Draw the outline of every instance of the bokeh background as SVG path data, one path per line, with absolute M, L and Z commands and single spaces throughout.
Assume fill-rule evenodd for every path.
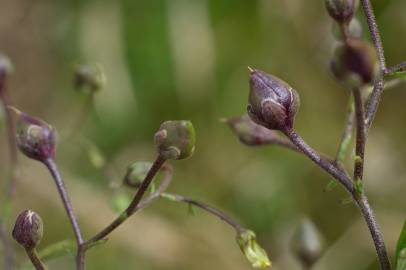
M 120 192 L 111 188 L 111 180 L 118 182 L 133 161 L 155 159 L 153 135 L 162 121 L 170 119 L 191 119 L 195 125 L 198 137 L 195 155 L 186 161 L 171 162 L 175 169 L 174 181 L 168 191 L 189 196 L 220 208 L 257 233 L 260 242 L 268 251 L 276 269 L 301 269 L 289 250 L 290 239 L 295 228 L 303 217 L 310 217 L 324 235 L 325 253 L 314 269 L 378 269 L 374 251 L 366 228 L 354 206 L 339 203 L 347 196 L 340 187 L 328 193 L 322 191 L 330 178 L 304 157 L 277 147 L 250 148 L 240 144 L 219 118 L 244 114 L 248 90 L 247 65 L 259 68 L 283 78 L 299 91 L 302 104 L 296 123 L 297 129 L 310 144 L 320 151 L 334 155 L 343 127 L 348 93 L 335 82 L 329 71 L 329 60 L 336 41 L 332 33 L 332 23 L 324 9 L 323 1 L 273 0 L 0 0 L 0 50 L 11 58 L 16 68 L 8 86 L 12 102 L 20 109 L 45 120 L 55 126 L 59 132 L 58 161 L 86 236 L 90 236 L 111 221 L 115 214 L 111 207 L 111 199 Z M 235 233 L 220 221 L 200 211 L 190 216 L 186 205 L 160 200 L 138 214 L 112 234 L 108 243 L 88 252 L 88 269 L 200 270 L 215 269 L 252 269 L 235 244 Z M 367 150 L 366 173 L 367 189 L 392 255 L 405 216 L 406 166 L 405 119 L 406 83 L 386 91 L 370 136 Z M 45 235 L 40 248 L 73 235 L 51 179 L 42 165 L 21 156 L 22 173 L 12 217 L 26 207 L 41 213 L 45 223 Z M 406 59 L 406 2 L 402 0 L 376 0 L 377 13 L 389 65 Z M 73 140 L 64 140 L 71 132 L 85 102 L 85 96 L 72 88 L 72 67 L 79 63 L 100 63 L 107 77 L 106 86 L 97 95 L 89 118 Z M 7 179 L 8 159 L 3 114 L 1 114 L 0 169 L 0 182 L 3 186 Z M 73 269 L 73 255 L 67 255 L 48 262 L 51 269 Z M 104 170 L 97 168 L 98 151 L 104 156 L 107 166 Z M 17 246 L 19 261 L 25 260 L 22 250 Z M 366 25 L 360 12 L 357 17 Z

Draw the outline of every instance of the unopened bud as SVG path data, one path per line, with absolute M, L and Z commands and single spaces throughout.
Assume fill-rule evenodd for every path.
M 352 39 L 343 44 L 339 45 L 335 50 L 331 66 L 333 73 L 337 79 L 347 84 L 357 86 L 372 83 L 379 71 L 378 60 L 376 51 L 372 45 L 357 39 Z
M 26 249 L 30 250 L 36 247 L 40 242 L 43 236 L 43 223 L 41 218 L 38 214 L 31 210 L 26 210 L 21 212 L 17 218 L 13 229 L 12 234 L 13 238 L 22 246 Z
M 22 112 L 17 112 L 18 117 L 17 122 L 17 129 L 16 140 L 18 147 L 23 154 L 30 158 L 43 162 L 48 159 L 53 158 L 55 154 L 56 145 L 56 136 L 55 129 L 51 126 L 43 121 L 32 117 Z
M 325 0 L 326 8 L 329 14 L 337 23 L 341 24 L 345 23 L 349 23 L 350 21 L 353 17 L 358 6 L 358 0 Z
M 6 55 L 0 53 L 0 78 L 1 78 L 8 75 L 12 73 L 14 69 L 13 65 L 10 60 Z
M 295 254 L 302 264 L 309 268 L 319 259 L 322 253 L 322 238 L 318 230 L 314 224 L 309 220 L 305 218 L 299 226 L 293 236 L 291 244 L 292 249 L 294 254 Z
M 103 71 L 99 65 L 87 65 L 83 64 L 75 67 L 74 72 L 74 85 L 76 89 L 81 90 L 89 90 L 90 92 L 94 92 L 100 90 L 104 86 L 105 82 L 105 77 Z
M 152 166 L 153 165 L 149 162 L 145 162 L 141 161 L 140 162 L 136 162 L 129 166 L 127 170 L 127 172 L 124 178 L 124 184 L 130 187 L 137 188 L 139 187 L 145 178 L 149 171 Z
M 256 236 L 254 232 L 249 230 L 247 230 L 237 234 L 237 242 L 241 250 L 247 259 L 251 264 L 255 268 L 261 268 L 261 269 L 270 267 L 271 263 L 265 250 L 258 244 L 256 240 Z
M 161 124 L 160 129 L 156 132 L 155 137 L 155 142 L 158 148 L 158 151 L 161 156 L 166 159 L 177 159 L 175 160 L 184 159 L 190 157 L 193 153 L 195 148 L 195 144 L 196 138 L 195 131 L 193 125 L 190 121 L 182 120 L 177 121 L 167 121 Z
M 241 143 L 251 146 L 257 146 L 271 143 L 275 138 L 277 136 L 275 131 L 270 130 L 262 126 L 255 123 L 246 115 L 243 116 L 230 118 L 225 120 L 225 121 L 229 126 L 233 132 L 239 139 Z
M 250 117 L 256 123 L 269 129 L 278 130 L 284 130 L 292 128 L 296 112 L 298 111 L 300 104 L 299 94 L 293 88 L 285 82 L 280 79 L 259 70 L 254 70 L 250 69 L 250 89 L 248 106 L 247 110 Z

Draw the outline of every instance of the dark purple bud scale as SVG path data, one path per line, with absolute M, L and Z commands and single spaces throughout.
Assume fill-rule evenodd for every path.
M 20 112 L 18 116 L 16 141 L 19 148 L 27 157 L 40 161 L 44 161 L 50 158 L 53 158 L 55 154 L 55 145 L 56 137 L 54 128 L 46 123 L 38 119 L 32 117 L 24 113 Z
M 26 249 L 30 250 L 34 248 L 38 245 L 42 238 L 43 234 L 43 223 L 41 218 L 38 214 L 33 211 L 29 210 L 25 210 L 20 213 L 16 220 L 12 233 L 13 238 L 21 245 Z
M 269 129 L 278 130 L 285 130 L 293 127 L 294 118 L 300 104 L 299 96 L 293 88 L 281 79 L 258 70 L 254 70 L 250 69 L 250 87 L 249 102 L 247 110 L 251 119 L 258 124 L 264 126 Z

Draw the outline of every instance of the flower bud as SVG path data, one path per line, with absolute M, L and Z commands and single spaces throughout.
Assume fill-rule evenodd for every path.
M 350 21 L 353 17 L 358 6 L 358 0 L 325 0 L 325 2 L 326 8 L 329 14 L 337 23 L 341 24 L 345 23 L 349 23 Z
M 250 117 L 254 122 L 267 128 L 275 130 L 284 130 L 292 128 L 295 115 L 299 108 L 300 104 L 299 96 L 295 90 L 285 82 L 273 76 L 259 70 L 254 70 L 250 69 L 250 85 L 249 102 L 247 110 Z
M 10 74 L 13 72 L 14 68 L 9 58 L 3 54 L 0 53 L 0 78 L 1 78 Z
M 309 220 L 305 219 L 299 226 L 294 234 L 291 244 L 292 250 L 293 252 L 301 262 L 305 266 L 309 268 L 319 259 L 322 253 L 322 239 L 315 225 Z
M 156 132 L 155 137 L 155 142 L 158 147 L 158 151 L 161 156 L 166 159 L 176 159 L 174 160 L 184 159 L 189 157 L 193 154 L 195 147 L 195 143 L 196 139 L 195 132 L 193 125 L 190 121 L 183 120 L 179 121 L 167 121 L 161 124 L 160 129 Z
M 127 172 L 124 178 L 124 184 L 130 187 L 137 188 L 139 187 L 145 178 L 149 171 L 152 166 L 153 165 L 149 162 L 145 162 L 141 161 L 140 162 L 136 162 L 129 166 L 127 170 Z
M 40 242 L 43 236 L 43 223 L 41 218 L 38 214 L 33 211 L 29 210 L 24 210 L 26 211 L 21 212 L 17 218 L 13 229 L 12 234 L 13 238 L 22 246 L 26 249 L 30 250 L 36 247 Z
M 258 244 L 256 240 L 256 236 L 254 232 L 249 230 L 247 230 L 237 234 L 237 242 L 241 250 L 247 259 L 251 264 L 255 268 L 259 268 L 263 269 L 271 266 L 271 263 L 265 250 Z
M 377 54 L 375 48 L 370 44 L 357 39 L 352 39 L 343 44 L 339 45 L 335 50 L 331 65 L 332 70 L 337 79 L 350 85 L 359 86 L 366 84 L 372 83 L 379 71 L 379 68 Z
M 84 65 L 79 65 L 75 67 L 74 72 L 74 85 L 76 89 L 81 90 L 88 90 L 91 92 L 95 92 L 99 90 L 104 86 L 105 82 L 105 77 L 103 72 L 100 66 L 96 65 L 86 65 L 82 64 Z
M 54 128 L 43 121 L 32 117 L 22 112 L 18 112 L 16 141 L 19 149 L 24 154 L 28 157 L 36 160 L 44 162 L 48 159 L 53 158 L 55 154 L 56 145 L 56 134 Z
M 256 146 L 268 144 L 273 142 L 277 136 L 276 132 L 268 129 L 255 123 L 246 115 L 239 117 L 235 117 L 224 120 L 229 126 L 233 132 L 239 139 L 241 143 L 251 146 Z

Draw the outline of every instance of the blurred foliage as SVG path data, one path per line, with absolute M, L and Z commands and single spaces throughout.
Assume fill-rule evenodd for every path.
M 326 247 L 331 249 L 314 269 L 322 269 L 323 265 L 339 261 L 351 263 L 345 269 L 376 269 L 377 265 L 370 240 L 364 225 L 352 242 L 339 242 L 357 228 L 358 213 L 356 207 L 339 205 L 347 195 L 339 188 L 327 193 L 322 191 L 330 179 L 305 158 L 277 147 L 251 148 L 241 145 L 219 118 L 244 114 L 248 92 L 247 65 L 265 70 L 288 81 L 301 94 L 302 106 L 296 121 L 297 129 L 309 143 L 322 152 L 334 154 L 343 128 L 348 94 L 334 80 L 329 71 L 329 61 L 335 42 L 331 32 L 332 24 L 325 11 L 323 1 L 273 0 L 74 0 L 2 0 L 0 11 L 0 51 L 7 53 L 15 64 L 16 70 L 10 82 L 10 90 L 13 102 L 19 108 L 43 119 L 55 126 L 60 134 L 58 158 L 87 236 L 104 226 L 112 217 L 109 205 L 116 191 L 111 189 L 125 174 L 127 166 L 137 160 L 153 160 L 156 150 L 153 144 L 153 135 L 162 121 L 174 119 L 190 119 L 196 127 L 197 143 L 195 155 L 186 161 L 172 163 L 175 168 L 174 181 L 169 191 L 186 195 L 219 207 L 256 232 L 258 240 L 270 254 L 275 269 L 300 269 L 287 245 L 294 229 L 304 215 L 312 219 L 325 237 Z M 106 244 L 89 252 L 88 269 L 158 269 L 162 270 L 251 269 L 234 242 L 233 231 L 199 210 L 196 216 L 187 216 L 187 208 L 162 201 L 143 211 L 134 220 L 114 233 Z M 406 150 L 406 128 L 398 124 L 406 121 L 404 102 L 406 95 L 404 84 L 386 93 L 371 134 L 367 152 L 367 188 L 393 255 L 398 232 L 406 212 L 404 197 Z M 39 165 L 23 159 L 24 166 L 19 198 L 14 212 L 29 206 L 40 212 L 45 224 L 45 236 L 42 248 L 71 236 L 71 231 L 51 181 Z M 402 0 L 375 0 L 388 63 L 395 64 L 406 57 L 404 42 L 406 35 L 406 2 Z M 73 140 L 66 140 L 87 99 L 73 89 L 73 67 L 81 63 L 97 63 L 102 65 L 107 79 L 106 86 L 96 95 L 90 115 Z M 53 259 L 49 265 L 51 269 L 72 269 L 72 256 Z M 101 155 L 108 166 L 101 170 L 89 160 L 87 141 L 92 143 L 93 154 Z M 7 154 L 2 150 L 0 173 L 2 186 L 7 172 Z M 364 18 L 359 10 L 358 17 L 364 26 L 364 37 L 368 37 Z M 351 247 L 356 256 L 340 260 Z M 1 149 L 6 149 L 5 136 L 1 136 Z M 19 259 L 24 260 L 24 255 L 19 249 Z

